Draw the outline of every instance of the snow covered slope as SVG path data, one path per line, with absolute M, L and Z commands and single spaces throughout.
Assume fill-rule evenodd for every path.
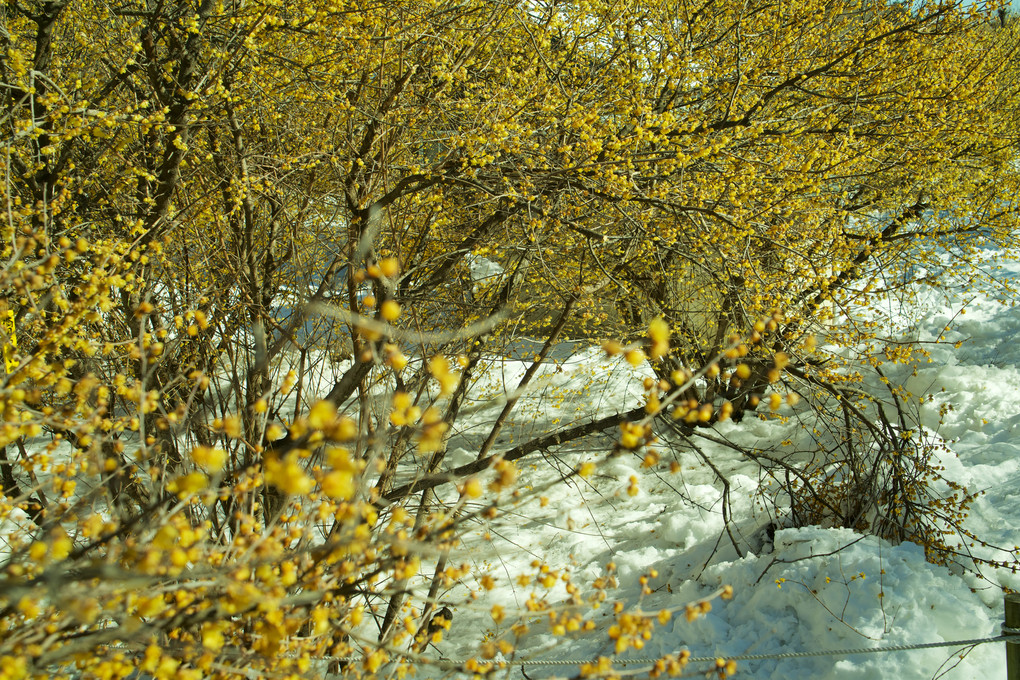
M 1000 585 L 1020 589 L 1020 576 L 986 570 L 982 579 L 929 564 L 919 546 L 899 544 L 841 529 L 804 528 L 769 531 L 770 516 L 753 498 L 759 481 L 755 467 L 724 445 L 705 451 L 731 484 L 727 510 L 733 518 L 734 537 L 724 533 L 722 495 L 713 471 L 692 454 L 679 460 L 681 472 L 642 470 L 638 459 L 621 456 L 600 467 L 594 479 L 544 488 L 584 460 L 600 460 L 609 448 L 609 439 L 551 453 L 521 465 L 525 485 L 540 491 L 518 503 L 514 516 L 472 526 L 459 557 L 490 568 L 496 586 L 455 609 L 452 629 L 438 648 L 447 659 L 465 658 L 481 638 L 515 640 L 518 659 L 585 660 L 614 652 L 607 631 L 614 620 L 612 602 L 653 613 L 666 608 L 672 615 L 640 650 L 629 649 L 620 659 L 648 659 L 686 649 L 695 657 L 773 654 L 927 643 L 997 635 L 1002 614 Z M 936 394 L 923 408 L 924 425 L 945 439 L 952 451 L 942 457 L 947 477 L 982 493 L 968 519 L 968 528 L 1009 548 L 1020 542 L 1020 373 L 1016 334 L 1020 327 L 1020 311 L 982 294 L 963 291 L 950 299 L 929 297 L 924 305 L 895 309 L 901 320 L 896 331 L 924 341 L 947 341 L 931 347 L 932 361 L 897 375 L 916 394 Z M 881 678 L 1005 678 L 1003 643 L 972 648 L 945 648 L 889 653 L 739 661 L 738 678 Z M 641 373 L 588 349 L 547 368 L 542 386 L 529 394 L 516 416 L 518 437 L 639 404 Z M 608 591 L 608 602 L 593 615 L 593 632 L 553 635 L 548 612 L 528 614 L 528 596 L 536 590 L 559 616 L 567 612 L 563 573 L 582 586 L 603 575 L 612 561 L 619 587 Z M 716 435 L 746 444 L 788 436 L 789 424 L 751 420 L 717 425 Z M 487 374 L 490 395 L 516 383 L 526 364 L 508 359 L 493 365 Z M 690 622 L 683 605 L 716 592 L 723 585 L 733 586 L 732 600 L 713 599 L 710 612 Z M 577 666 L 527 666 L 528 677 L 576 676 Z M 474 417 L 481 434 L 494 409 L 479 402 Z M 529 630 L 517 638 L 508 630 L 519 615 L 530 616 Z M 474 433 L 469 428 L 461 434 L 459 454 L 469 460 Z M 535 584 L 544 574 L 559 579 L 550 590 Z M 497 624 L 492 615 L 493 604 L 505 609 L 506 618 Z M 1006 276 L 1016 277 L 1020 264 L 1007 262 Z M 940 405 L 953 404 L 939 424 Z M 527 586 L 518 577 L 522 573 L 536 576 Z M 520 668 L 511 668 L 508 677 L 521 677 Z M 447 597 L 465 596 L 455 588 Z

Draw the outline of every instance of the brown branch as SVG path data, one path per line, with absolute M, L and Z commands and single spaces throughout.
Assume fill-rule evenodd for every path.
M 628 411 L 601 418 L 592 422 L 576 426 L 529 441 L 505 452 L 494 454 L 456 468 L 444 474 L 425 477 L 397 488 L 382 496 L 378 503 L 385 506 L 423 489 L 431 489 L 446 483 L 486 470 L 498 460 L 515 461 L 532 453 L 565 444 L 593 433 L 600 432 L 628 421 L 646 416 L 645 406 L 640 406 Z

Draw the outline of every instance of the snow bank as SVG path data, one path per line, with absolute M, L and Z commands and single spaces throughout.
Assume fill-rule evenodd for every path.
M 628 651 L 621 659 L 650 658 L 687 649 L 695 656 L 731 656 L 884 647 L 995 636 L 1002 618 L 1000 585 L 1020 589 L 1020 579 L 1008 570 L 983 569 L 983 579 L 926 563 L 921 547 L 907 543 L 898 545 L 843 529 L 802 528 L 765 532 L 772 517 L 754 498 L 760 480 L 756 468 L 729 448 L 706 443 L 704 451 L 732 484 L 728 508 L 739 553 L 723 529 L 721 491 L 714 474 L 694 453 L 680 455 L 681 473 L 642 470 L 637 457 L 620 456 L 604 465 L 590 482 L 574 482 L 521 501 L 510 521 L 481 526 L 464 540 L 475 566 L 489 566 L 498 586 L 455 612 L 453 629 L 440 648 L 448 658 L 464 658 L 482 637 L 504 636 L 516 614 L 523 612 L 531 589 L 515 582 L 517 574 L 534 572 L 538 562 L 587 584 L 604 573 L 605 563 L 614 562 L 619 585 L 608 597 L 647 612 L 675 609 L 729 584 L 735 591 L 731 601 L 716 600 L 707 616 L 690 623 L 680 614 L 658 629 L 642 651 Z M 930 342 L 931 361 L 903 367 L 888 366 L 887 374 L 918 395 L 933 395 L 920 407 L 924 425 L 950 447 L 940 460 L 946 477 L 980 492 L 965 526 L 1009 549 L 1018 541 L 1015 527 L 1020 526 L 1020 416 L 1017 411 L 1020 310 L 997 302 L 993 294 L 962 291 L 949 296 L 921 291 L 915 304 L 892 301 L 886 307 L 890 334 Z M 982 677 L 991 680 L 1005 677 L 1003 646 L 996 642 L 971 649 L 951 648 L 739 662 L 739 678 L 837 679 L 895 677 L 899 680 Z M 537 432 L 622 410 L 639 401 L 642 375 L 592 349 L 558 360 L 528 394 L 529 406 L 516 414 L 519 431 Z M 533 616 L 530 631 L 517 641 L 518 658 L 590 660 L 613 651 L 606 633 L 614 618 L 608 606 L 589 614 L 597 629 L 589 635 L 552 636 L 543 615 Z M 524 486 L 538 489 L 584 459 L 597 460 L 610 448 L 610 439 L 568 447 L 543 458 L 522 461 Z M 797 424 L 752 419 L 716 427 L 715 434 L 750 447 L 794 436 Z M 511 389 L 526 367 L 522 354 L 494 364 L 489 394 Z M 530 666 L 526 672 L 532 678 L 576 675 L 576 667 Z M 489 614 L 493 603 L 507 608 L 507 621 L 497 625 Z M 549 591 L 545 600 L 556 608 L 567 595 L 560 586 Z M 1010 556 L 976 545 L 975 554 L 1000 559 Z M 651 572 L 650 594 L 642 595 L 639 579 Z M 1006 263 L 1005 274 L 1020 278 L 1020 263 Z M 632 475 L 640 479 L 637 494 L 627 493 Z M 480 426 L 489 415 L 480 405 L 475 416 Z M 509 677 L 523 677 L 516 667 Z

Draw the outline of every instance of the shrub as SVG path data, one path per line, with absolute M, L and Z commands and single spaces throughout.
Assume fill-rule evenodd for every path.
M 71 672 L 122 678 L 135 669 L 160 677 L 307 672 L 316 658 L 354 656 L 332 670 L 372 675 L 391 659 L 414 660 L 442 627 L 442 589 L 467 575 L 454 556 L 465 521 L 495 514 L 516 494 L 516 460 L 609 429 L 620 439 L 607 455 L 639 454 L 667 421 L 688 437 L 721 419 L 756 415 L 762 400 L 815 388 L 848 395 L 841 372 L 817 365 L 809 336 L 837 310 L 874 299 L 882 281 L 953 248 L 1013 247 L 1016 183 L 1012 29 L 989 31 L 978 13 L 941 3 L 846 2 L 714 3 L 695 11 L 652 3 L 304 2 L 99 3 L 9 2 L 3 16 L 4 255 L 0 291 L 15 324 L 4 354 L 12 363 L 1 386 L 3 519 L 11 527 L 0 573 L 0 678 Z M 623 341 L 606 347 L 654 370 L 644 405 L 504 443 L 501 434 L 520 435 L 514 409 L 564 332 L 583 337 L 597 331 Z M 909 512 L 893 529 L 941 554 L 922 493 L 930 466 L 900 468 L 883 456 L 900 450 L 892 427 L 872 429 L 880 458 L 848 458 L 848 472 L 790 462 L 782 468 L 822 489 L 808 496 L 787 483 L 795 516 L 858 526 L 874 512 L 845 507 L 859 465 L 882 459 L 879 505 Z M 468 463 L 450 461 L 447 450 L 487 357 L 508 353 L 523 336 L 537 339 L 539 351 Z M 814 400 L 817 415 L 846 425 L 832 451 L 856 451 L 866 415 Z M 869 340 L 871 328 L 845 323 L 831 337 L 847 346 Z M 615 639 L 639 639 L 651 622 L 630 611 Z M 574 604 L 592 606 L 606 596 L 607 576 L 586 601 L 577 587 Z M 967 500 L 965 493 L 945 507 L 949 517 Z

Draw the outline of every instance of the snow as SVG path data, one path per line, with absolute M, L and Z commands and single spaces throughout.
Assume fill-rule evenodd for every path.
M 685 650 L 706 658 L 871 648 L 996 636 L 1002 617 L 1001 586 L 1020 590 L 1020 577 L 1008 570 L 982 569 L 982 577 L 927 563 L 922 548 L 836 528 L 769 529 L 775 511 L 757 495 L 763 480 L 757 467 L 723 442 L 762 448 L 802 434 L 796 421 L 749 419 L 718 424 L 700 447 L 730 484 L 725 499 L 716 474 L 695 453 L 663 450 L 663 464 L 648 471 L 638 457 L 624 454 L 608 459 L 614 431 L 520 460 L 522 496 L 500 518 L 469 523 L 450 563 L 468 562 L 474 574 L 440 596 L 454 608 L 453 627 L 429 656 L 463 660 L 474 655 L 481 640 L 503 637 L 516 645 L 516 660 L 591 660 L 614 652 L 606 631 L 614 620 L 612 603 L 621 602 L 625 611 L 672 612 L 640 650 L 628 649 L 616 662 L 632 664 Z M 995 544 L 1013 548 L 1020 525 L 1020 342 L 1020 309 L 998 301 L 998 294 L 962 288 L 945 296 L 921 289 L 918 299 L 907 302 L 890 298 L 879 310 L 886 315 L 889 335 L 924 342 L 932 360 L 887 372 L 916 395 L 933 394 L 919 409 L 927 436 L 941 438 L 949 449 L 940 459 L 946 477 L 979 492 L 965 527 Z M 548 432 L 623 411 L 642 403 L 642 379 L 651 373 L 577 343 L 562 343 L 523 394 L 496 447 L 505 448 Z M 738 678 L 816 680 L 892 677 L 902 680 L 934 678 L 1005 678 L 1004 645 L 998 644 L 881 653 L 738 661 Z M 505 356 L 488 360 L 449 447 L 448 464 L 471 463 L 497 412 L 512 395 L 540 344 L 521 340 Z M 611 561 L 618 586 L 607 590 L 607 600 L 598 610 L 570 605 L 563 579 L 550 589 L 517 581 L 519 574 L 535 575 L 544 566 L 559 576 L 566 574 L 588 595 Z M 531 593 L 545 599 L 557 614 L 582 613 L 595 625 L 593 632 L 553 635 L 546 614 L 526 610 Z M 575 677 L 578 666 L 527 666 L 529 678 Z M 592 479 L 558 479 L 589 459 L 600 463 Z M 685 618 L 685 606 L 711 596 L 711 610 L 691 622 Z M 1020 278 L 1020 261 L 993 262 L 1006 282 Z M 481 258 L 471 266 L 474 280 L 498 274 L 497 267 Z M 0 527 L 0 537 L 15 533 L 28 517 L 14 512 Z M 506 608 L 507 619 L 497 624 L 490 615 L 494 604 Z M 523 617 L 529 630 L 516 639 L 509 628 Z M 426 563 L 416 591 L 427 592 L 430 571 Z M 485 592 L 478 578 L 486 570 L 497 584 Z M 1003 560 L 995 550 L 977 545 L 975 554 Z M 687 668 L 686 677 L 713 666 L 708 661 Z M 523 678 L 520 666 L 511 666 L 502 677 Z M 732 599 L 713 597 L 725 585 L 733 588 Z M 723 506 L 732 518 L 732 539 L 723 523 Z M 448 485 L 437 491 L 457 499 Z M 675 455 L 679 473 L 667 470 Z
M 606 632 L 614 619 L 611 603 L 621 601 L 625 611 L 673 612 L 640 650 L 627 650 L 616 662 L 656 658 L 687 649 L 695 658 L 869 648 L 981 638 L 997 635 L 1002 618 L 1001 586 L 1020 589 L 1020 577 L 1004 569 L 981 568 L 981 577 L 926 562 L 922 548 L 836 528 L 808 527 L 767 532 L 773 516 L 756 494 L 761 480 L 757 468 L 731 449 L 711 441 L 700 444 L 731 485 L 726 507 L 732 518 L 733 542 L 725 532 L 722 511 L 724 501 L 716 475 L 694 454 L 679 454 L 680 472 L 642 470 L 639 458 L 622 454 L 601 464 L 593 479 L 554 484 L 556 478 L 586 460 L 602 461 L 611 446 L 611 433 L 520 462 L 525 493 L 506 517 L 468 527 L 459 557 L 495 576 L 496 588 L 471 599 L 462 586 L 444 595 L 455 603 L 453 627 L 432 654 L 458 660 L 472 656 L 480 638 L 506 636 L 518 648 L 516 659 L 591 660 L 614 651 Z M 891 336 L 925 342 L 931 359 L 886 373 L 917 395 L 932 394 L 919 411 L 928 437 L 942 440 L 949 450 L 940 455 L 945 477 L 979 492 L 964 526 L 995 544 L 1014 547 L 1020 519 L 1020 421 L 1015 397 L 1020 391 L 1019 309 L 997 302 L 997 293 L 961 289 L 946 296 L 922 289 L 913 301 L 891 300 L 881 307 Z M 596 350 L 567 346 L 528 390 L 506 431 L 514 441 L 639 405 L 643 373 Z M 935 678 L 1005 678 L 1004 645 L 991 644 L 882 653 L 739 661 L 738 678 L 832 679 L 894 677 L 903 680 Z M 537 574 L 537 562 L 584 587 L 603 574 L 612 560 L 618 585 L 601 608 L 586 615 L 596 624 L 593 633 L 553 636 L 546 613 L 529 614 L 525 603 L 534 591 L 560 613 L 570 611 L 562 581 L 550 590 L 516 582 L 518 574 Z M 467 431 L 478 437 L 525 370 L 530 353 L 522 350 L 493 363 L 479 381 L 485 398 L 471 405 Z M 794 421 L 748 419 L 716 425 L 714 436 L 754 447 L 797 435 Z M 733 599 L 713 599 L 711 612 L 691 622 L 684 617 L 684 606 L 716 593 L 724 585 L 733 586 Z M 575 676 L 578 667 L 529 665 L 525 669 L 530 678 Z M 1020 262 L 997 262 L 1006 281 L 1020 277 Z M 507 631 L 520 615 L 529 621 L 529 631 L 517 640 Z M 506 607 L 508 617 L 499 625 L 489 616 L 493 603 Z M 977 545 L 973 553 L 1000 560 L 1010 556 Z M 454 442 L 466 460 L 472 455 L 470 441 Z M 711 663 L 692 664 L 684 675 L 711 668 Z M 522 678 L 520 666 L 512 666 L 507 677 Z M 639 480 L 636 495 L 628 494 L 632 476 Z M 641 593 L 644 575 L 650 592 Z

